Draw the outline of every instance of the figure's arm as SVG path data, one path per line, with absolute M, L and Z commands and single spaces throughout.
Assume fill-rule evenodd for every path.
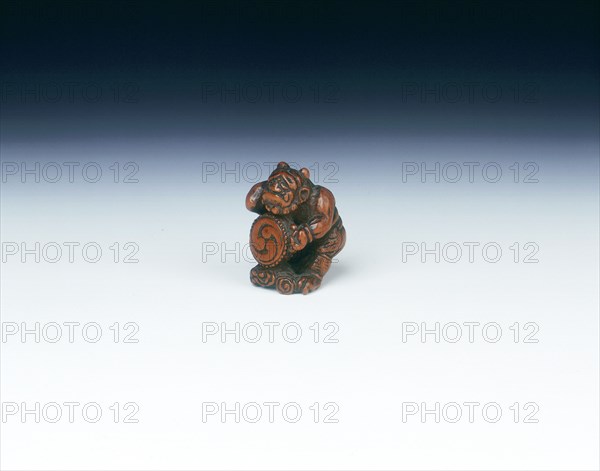
M 335 199 L 332 193 L 327 188 L 321 188 L 319 197 L 317 200 L 314 217 L 311 218 L 308 225 L 315 239 L 319 239 L 326 235 L 332 227 L 334 221 L 335 207 Z
M 327 188 L 321 188 L 319 196 L 314 209 L 315 213 L 310 219 L 307 224 L 302 224 L 295 229 L 292 238 L 292 245 L 295 251 L 302 250 L 309 243 L 316 239 L 319 239 L 326 235 L 333 225 L 335 210 L 335 199 L 332 193 Z
M 250 190 L 246 197 L 246 207 L 249 211 L 254 212 L 260 214 L 262 214 L 266 211 L 262 202 L 262 196 L 264 189 L 264 184 L 267 182 L 259 182 L 254 185 Z

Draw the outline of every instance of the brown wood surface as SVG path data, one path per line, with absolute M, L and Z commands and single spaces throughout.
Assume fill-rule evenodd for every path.
M 301 293 L 306 294 L 319 288 L 324 276 L 331 266 L 332 258 L 342 250 L 346 239 L 345 230 L 337 210 L 334 196 L 328 189 L 314 184 L 310 181 L 308 169 L 304 168 L 300 170 L 292 169 L 286 162 L 280 162 L 266 181 L 255 184 L 246 196 L 246 205 L 247 209 L 260 215 L 252 225 L 250 235 L 250 245 L 252 253 L 258 264 L 251 270 L 250 279 L 257 286 L 276 289 L 283 294 Z

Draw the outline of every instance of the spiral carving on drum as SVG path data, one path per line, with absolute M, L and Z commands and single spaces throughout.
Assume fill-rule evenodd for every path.
M 252 226 L 250 234 L 250 246 L 252 254 L 259 264 L 265 267 L 272 267 L 277 265 L 288 255 L 287 250 L 288 244 L 286 243 L 290 236 L 288 228 L 283 220 L 269 215 L 263 215 L 255 220 Z

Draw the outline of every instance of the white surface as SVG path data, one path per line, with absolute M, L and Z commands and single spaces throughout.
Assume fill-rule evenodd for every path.
M 349 236 L 347 245 L 316 294 L 286 297 L 251 286 L 248 279 L 249 261 L 209 255 L 203 264 L 202 242 L 244 245 L 253 216 L 242 207 L 249 182 L 201 182 L 200 159 L 142 160 L 147 154 L 184 155 L 186 150 L 151 147 L 101 150 L 77 149 L 67 156 L 56 148 L 53 160 L 66 161 L 82 150 L 90 161 L 139 161 L 140 184 L 130 185 L 110 183 L 2 184 L 2 241 L 99 243 L 105 251 L 100 262 L 21 263 L 14 257 L 2 264 L 2 322 L 97 322 L 104 328 L 101 341 L 90 344 L 77 335 L 75 343 L 21 342 L 13 336 L 1 345 L 1 402 L 98 402 L 106 415 L 97 423 L 59 421 L 55 424 L 8 417 L 1 427 L 1 467 L 7 469 L 598 469 L 598 225 L 597 162 L 589 158 L 574 163 L 550 158 L 540 163 L 540 183 L 530 186 L 512 183 L 398 184 L 399 161 L 437 160 L 431 149 L 413 150 L 392 161 L 394 145 L 366 163 L 357 159 L 373 145 L 339 160 L 339 183 L 327 185 L 334 193 Z M 488 263 L 478 257 L 474 263 L 401 262 L 401 242 L 497 242 L 505 250 L 499 263 Z M 202 402 L 271 402 L 299 402 L 304 412 L 299 423 L 287 423 L 278 414 L 274 423 L 221 423 L 214 417 L 202 423 Z M 502 339 L 494 344 L 477 335 L 474 342 L 401 341 L 404 322 L 446 323 L 497 322 L 503 329 Z M 247 323 L 299 323 L 304 334 L 298 343 L 286 342 L 279 333 L 272 342 L 201 341 L 204 322 Z M 496 423 L 487 423 L 478 411 L 473 422 L 402 420 L 402 402 L 500 403 L 504 416 Z M 139 404 L 138 424 L 113 423 L 108 407 L 115 402 Z M 109 246 L 114 242 L 139 244 L 138 264 L 113 263 Z M 514 263 L 509 248 L 514 242 L 539 244 L 538 264 Z M 113 343 L 109 328 L 114 322 L 139 324 L 138 343 Z M 313 423 L 310 405 L 336 402 L 339 424 Z M 516 322 L 538 324 L 537 343 L 515 343 L 509 327 Z M 539 423 L 514 423 L 511 404 L 537 403 Z M 314 343 L 310 325 L 336 323 L 338 343 Z M 503 165 L 531 160 L 531 148 L 498 149 L 498 155 L 513 155 Z M 30 148 L 3 150 L 4 162 L 37 154 Z M 314 161 L 330 161 L 331 148 L 320 155 L 300 147 Z M 463 150 L 457 147 L 439 154 L 452 161 Z M 477 148 L 460 161 L 477 160 Z M 583 158 L 594 153 L 594 147 L 579 150 Z M 268 154 L 264 162 L 284 158 Z M 566 150 L 552 147 L 558 157 Z

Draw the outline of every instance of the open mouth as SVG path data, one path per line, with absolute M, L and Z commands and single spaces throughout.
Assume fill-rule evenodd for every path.
M 286 206 L 290 204 L 293 198 L 293 193 L 288 191 L 281 191 L 277 193 L 273 192 L 264 194 L 264 199 L 266 204 L 277 204 L 282 206 Z

